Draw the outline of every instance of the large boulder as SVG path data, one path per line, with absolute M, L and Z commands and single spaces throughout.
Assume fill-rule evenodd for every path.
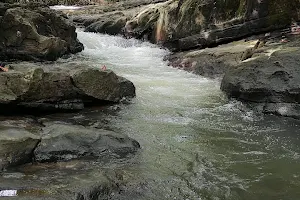
M 76 32 L 75 31 L 75 26 L 72 25 L 62 13 L 59 13 L 47 7 L 35 5 L 28 6 L 24 6 L 16 4 L 12 5 L 0 3 L 0 58 L 7 60 L 54 60 L 66 54 L 79 52 L 83 50 L 83 45 L 78 41 Z
M 282 28 L 290 25 L 292 20 L 298 20 L 299 16 L 300 4 L 299 0 L 266 0 L 260 1 L 246 0 L 224 0 L 220 1 L 212 0 L 205 0 L 201 1 L 195 0 L 169 0 L 169 1 L 151 6 L 138 14 L 131 20 L 126 23 L 126 34 L 140 38 L 147 36 L 153 43 L 161 43 L 170 48 L 176 50 L 184 50 L 194 48 L 210 46 L 230 41 L 250 35 L 271 30 Z
M 135 88 L 132 82 L 124 78 L 118 76 L 113 72 L 109 70 L 102 70 L 83 65 L 69 65 L 58 67 L 45 65 L 41 67 L 28 63 L 30 64 L 20 64 L 12 65 L 13 69 L 9 70 L 9 72 L 4 72 L 0 73 L 0 81 L 5 84 L 0 84 L 0 102 L 1 112 L 12 112 L 12 109 L 16 109 L 16 111 L 26 110 L 33 111 L 32 109 L 41 110 L 78 110 L 83 108 L 85 103 L 102 103 L 103 101 L 108 102 L 118 102 L 124 98 L 135 96 Z
M 41 142 L 34 152 L 35 158 L 36 161 L 41 162 L 65 161 L 67 160 L 83 158 L 83 157 L 90 158 L 94 158 L 101 159 L 114 157 L 115 158 L 123 158 L 132 153 L 135 153 L 140 147 L 138 142 L 122 134 L 119 134 L 111 131 L 89 128 L 81 126 L 70 125 L 64 124 L 53 124 L 46 127 L 42 136 Z
M 236 67 L 230 67 L 227 71 L 222 81 L 221 88 L 229 97 L 232 97 L 259 107 L 264 113 L 273 113 L 281 115 L 300 118 L 299 114 L 300 92 L 300 70 L 299 66 L 300 60 L 300 47 L 282 47 L 269 50 L 265 55 L 262 55 L 246 60 Z
M 78 70 L 72 75 L 72 79 L 75 86 L 77 88 L 83 93 L 91 97 L 93 97 L 97 99 L 105 100 L 115 102 L 119 101 L 121 97 L 120 94 L 120 88 L 118 76 L 112 71 L 101 71 L 97 69 L 81 69 L 83 70 Z

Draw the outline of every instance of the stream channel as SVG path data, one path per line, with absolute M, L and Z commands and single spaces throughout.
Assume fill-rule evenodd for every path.
M 54 120 L 75 120 L 94 126 L 99 121 L 106 126 L 100 127 L 123 133 L 137 140 L 141 146 L 141 152 L 129 159 L 102 163 L 97 161 L 79 164 L 75 161 L 54 166 L 26 166 L 13 172 L 8 171 L 0 178 L 1 186 L 12 189 L 24 185 L 29 188 L 46 188 L 52 191 L 70 190 L 70 185 L 85 186 L 99 182 L 103 176 L 117 177 L 125 185 L 117 190 L 120 194 L 109 194 L 106 199 L 136 199 L 223 200 L 295 200 L 300 199 L 300 140 L 299 121 L 280 117 L 259 115 L 246 108 L 241 102 L 228 100 L 220 90 L 220 80 L 212 80 L 170 67 L 163 59 L 169 52 L 155 45 L 137 40 L 78 31 L 78 38 L 85 46 L 85 51 L 68 59 L 60 59 L 57 63 L 65 62 L 84 63 L 99 68 L 104 64 L 119 75 L 131 80 L 136 86 L 137 97 L 128 102 L 118 105 L 113 105 L 106 108 L 89 108 L 78 113 L 58 114 L 48 116 Z M 29 195 L 38 196 L 45 193 L 43 189 L 39 190 L 18 191 L 20 197 Z

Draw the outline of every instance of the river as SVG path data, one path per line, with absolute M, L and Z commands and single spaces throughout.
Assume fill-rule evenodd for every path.
M 83 52 L 66 60 L 62 59 L 57 62 L 80 62 L 99 68 L 104 65 L 118 74 L 131 80 L 136 86 L 137 97 L 123 104 L 110 106 L 107 113 L 103 113 L 100 108 L 91 108 L 79 113 L 53 115 L 52 118 L 73 118 L 87 120 L 103 120 L 107 123 L 105 128 L 126 134 L 135 139 L 141 144 L 141 151 L 134 157 L 133 161 L 122 163 L 109 163 L 99 167 L 97 163 L 78 171 L 70 169 L 65 170 L 42 167 L 42 170 L 27 169 L 17 173 L 6 172 L 6 179 L 2 179 L 2 184 L 13 185 L 24 183 L 28 185 L 49 187 L 64 188 L 71 182 L 77 181 L 82 184 L 99 180 L 98 175 L 102 169 L 118 170 L 127 181 L 128 191 L 124 190 L 121 198 L 110 199 L 134 199 L 143 200 L 147 199 L 210 200 L 293 200 L 300 199 L 300 140 L 299 121 L 275 116 L 263 116 L 255 113 L 247 108 L 241 102 L 228 100 L 220 90 L 220 81 L 204 78 L 169 66 L 163 59 L 169 52 L 155 45 L 133 39 L 128 40 L 118 37 L 89 33 L 78 31 L 78 39 L 86 46 Z
M 299 121 L 271 116 L 261 116 L 244 107 L 241 103 L 227 100 L 219 89 L 220 82 L 202 77 L 180 70 L 169 67 L 163 59 L 169 52 L 152 44 L 141 42 L 133 39 L 129 40 L 117 37 L 89 33 L 79 32 L 78 36 L 80 41 L 84 43 L 85 49 L 82 55 L 89 64 L 99 67 L 104 64 L 110 69 L 134 82 L 137 90 L 137 97 L 128 105 L 123 105 L 117 117 L 111 121 L 112 127 L 136 139 L 141 143 L 142 149 L 139 171 L 149 180 L 153 179 L 154 183 L 150 188 L 149 196 L 154 199 L 254 199 L 279 199 L 294 200 L 300 198 L 300 156 L 300 140 Z

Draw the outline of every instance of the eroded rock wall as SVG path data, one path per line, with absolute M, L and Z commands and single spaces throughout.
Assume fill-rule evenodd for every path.
M 257 33 L 274 30 L 288 26 L 294 20 L 298 20 L 299 16 L 300 4 L 299 0 L 285 0 L 281 1 L 277 0 L 272 1 L 268 0 L 246 1 L 248 0 L 204 0 L 200 1 L 196 0 L 170 0 L 166 2 L 154 5 L 136 15 L 133 19 L 127 22 L 126 27 L 127 34 L 138 38 L 147 37 L 153 42 L 158 43 L 162 43 L 166 46 L 176 50 L 183 50 L 200 47 L 203 47 L 230 41 Z

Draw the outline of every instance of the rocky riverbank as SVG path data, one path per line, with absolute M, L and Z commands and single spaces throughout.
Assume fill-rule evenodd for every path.
M 37 162 L 54 162 L 67 161 L 75 159 L 90 159 L 99 160 L 123 158 L 130 154 L 135 153 L 139 148 L 138 142 L 124 135 L 108 130 L 84 127 L 77 124 L 56 122 L 47 122 L 39 120 L 37 116 L 41 118 L 48 113 L 77 111 L 81 110 L 86 106 L 96 106 L 117 103 L 135 96 L 135 87 L 131 81 L 117 75 L 113 71 L 102 68 L 100 63 L 98 68 L 71 62 L 52 62 L 61 57 L 77 53 L 83 50 L 83 45 L 78 41 L 74 26 L 63 13 L 55 11 L 44 5 L 35 3 L 23 4 L 16 4 L 0 3 L 0 25 L 1 31 L 0 36 L 0 60 L 6 62 L 5 68 L 0 73 L 0 112 L 2 116 L 0 122 L 0 172 L 26 163 Z
M 83 49 L 83 45 L 77 40 L 75 28 L 68 20 L 68 16 L 72 17 L 74 22 L 84 26 L 88 31 L 112 34 L 123 34 L 127 37 L 135 37 L 148 40 L 180 52 L 169 56 L 170 65 L 211 78 L 223 78 L 221 89 L 230 97 L 246 102 L 261 112 L 299 118 L 299 72 L 297 68 L 299 61 L 299 37 L 281 38 L 270 39 L 265 37 L 268 31 L 289 27 L 293 19 L 298 21 L 299 1 L 261 1 L 249 4 L 249 1 L 223 1 L 157 1 L 121 1 L 117 3 L 99 6 L 90 6 L 74 11 L 64 11 L 65 14 L 51 10 L 46 6 L 0 4 L 0 26 L 3 30 L 0 34 L 1 59 L 9 61 L 8 72 L 0 72 L 0 79 L 3 83 L 0 87 L 0 109 L 4 116 L 0 117 L 0 190 L 16 190 L 19 199 L 136 199 L 147 190 L 147 184 L 138 177 L 123 173 L 121 169 L 139 162 L 134 157 L 141 147 L 137 141 L 108 127 L 109 116 L 99 117 L 108 109 L 118 109 L 117 107 L 95 108 L 89 113 L 98 112 L 95 120 L 83 110 L 85 105 L 101 106 L 108 102 L 116 103 L 135 96 L 135 88 L 132 82 L 116 75 L 112 71 L 74 63 L 48 63 L 18 62 L 23 60 L 36 61 L 55 60 L 63 56 L 79 52 Z M 45 115 L 45 111 L 57 112 L 76 111 L 70 114 Z M 238 41 L 248 35 L 263 33 L 261 37 Z M 218 47 L 201 49 L 219 45 Z
M 88 31 L 112 34 L 123 34 L 127 37 L 134 37 L 148 40 L 179 52 L 168 57 L 171 66 L 180 68 L 204 76 L 212 78 L 222 78 L 225 73 L 221 88 L 229 97 L 233 97 L 250 104 L 262 112 L 294 117 L 298 118 L 298 81 L 292 77 L 297 77 L 297 72 L 293 63 L 297 63 L 297 49 L 299 38 L 297 36 L 299 27 L 297 23 L 299 17 L 300 4 L 298 0 L 288 1 L 261 1 L 257 2 L 247 1 L 217 1 L 209 0 L 200 2 L 193 0 L 178 1 L 170 0 L 163 2 L 148 5 L 139 10 L 131 10 L 131 14 L 126 16 L 123 11 L 117 14 L 110 12 L 92 19 L 75 17 L 74 20 L 83 24 Z M 277 56 L 283 60 L 285 70 L 269 66 L 269 60 L 279 66 L 280 60 Z M 218 47 L 202 49 L 206 47 L 212 47 L 222 45 Z M 258 107 L 253 103 L 260 103 Z M 248 41 L 239 41 L 244 38 Z M 281 34 L 279 30 L 285 30 Z
M 0 155 L 1 161 L 0 184 L 1 196 L 6 194 L 13 193 L 16 199 L 52 199 L 59 200 L 72 199 L 76 200 L 97 198 L 101 199 L 108 198 L 117 198 L 121 195 L 130 196 L 136 192 L 135 188 L 132 184 L 136 181 L 137 187 L 139 187 L 137 177 L 133 177 L 129 174 L 123 174 L 122 169 L 128 165 L 132 166 L 136 162 L 135 155 L 140 148 L 139 143 L 135 140 L 130 138 L 125 135 L 112 130 L 108 130 L 109 123 L 108 119 L 117 112 L 112 108 L 99 107 L 76 113 L 65 113 L 37 116 L 39 117 L 25 116 L 21 117 L 11 116 L 0 117 L 0 127 L 1 131 L 0 138 Z M 98 112 L 97 116 L 90 116 L 96 111 Z
M 261 112 L 275 114 L 292 117 L 299 119 L 300 118 L 299 101 L 300 92 L 299 67 L 298 69 L 299 58 L 300 36 L 296 36 L 288 39 L 283 43 L 271 44 L 260 50 L 260 53 L 256 53 L 250 58 L 240 63 L 235 67 L 228 68 L 222 81 L 221 89 L 230 97 L 236 98 L 253 106 Z
M 264 35 L 251 37 L 246 39 L 222 45 L 212 48 L 208 48 L 200 50 L 193 50 L 186 52 L 175 53 L 167 57 L 170 66 L 188 71 L 202 76 L 220 79 L 222 83 L 221 88 L 229 98 L 234 98 L 244 102 L 253 109 L 261 113 L 272 114 L 295 118 L 299 119 L 299 86 L 297 65 L 299 56 L 298 54 L 300 41 L 300 35 L 295 35 L 276 32 L 271 32 L 269 38 L 262 42 L 260 38 L 264 38 Z

